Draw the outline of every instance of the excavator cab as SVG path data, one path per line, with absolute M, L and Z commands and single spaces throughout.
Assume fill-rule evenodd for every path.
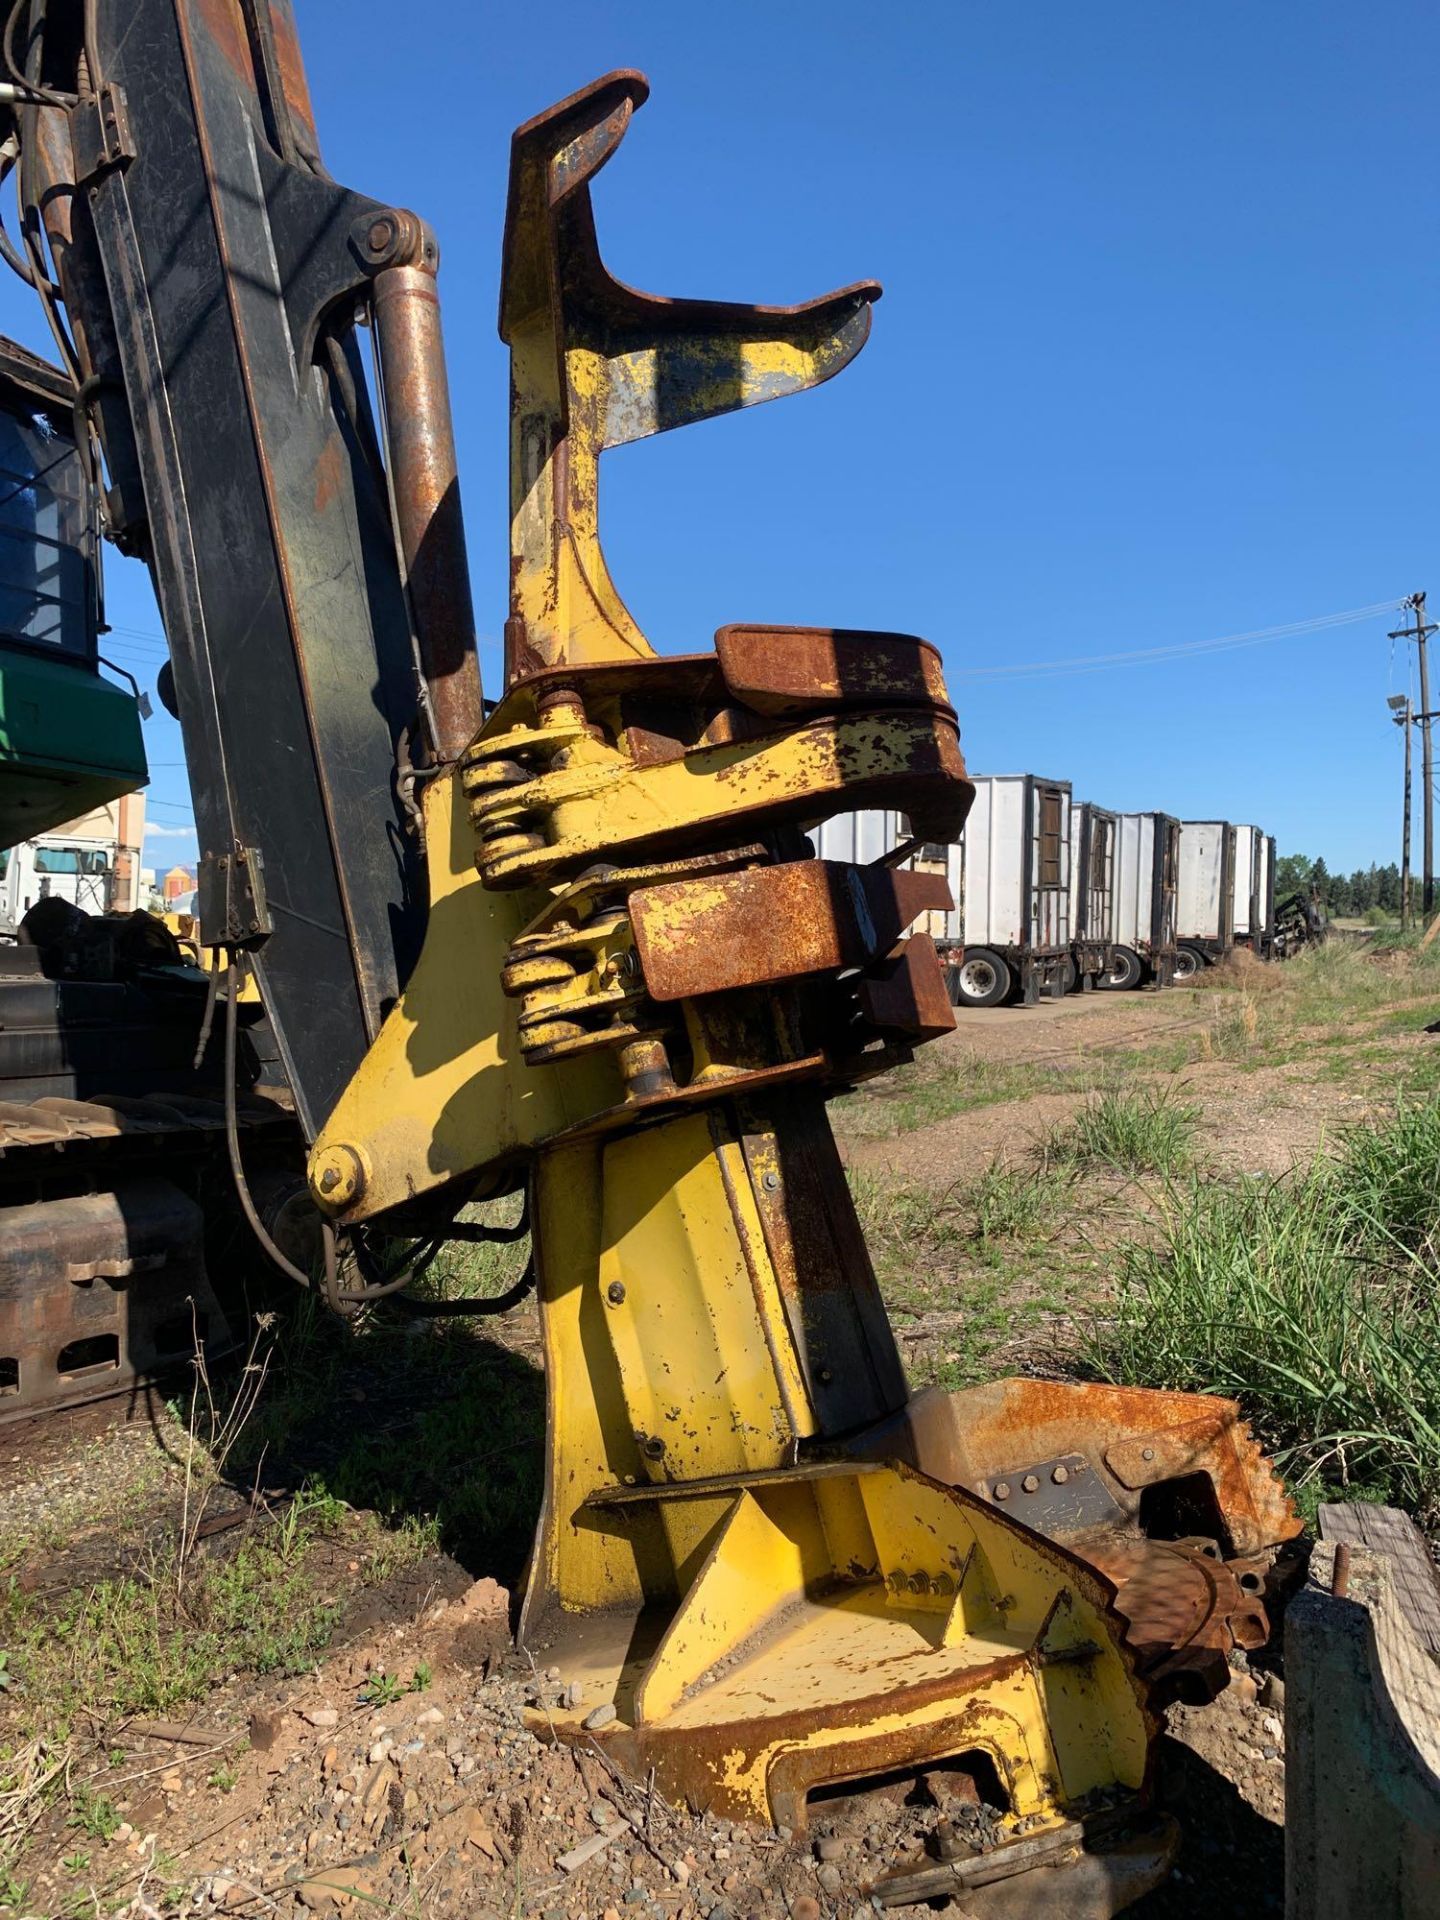
M 101 675 L 98 648 L 101 601 L 100 530 L 96 499 L 75 433 L 73 385 L 63 375 L 10 341 L 0 339 L 0 848 L 10 849 L 146 784 L 147 767 L 135 694 Z

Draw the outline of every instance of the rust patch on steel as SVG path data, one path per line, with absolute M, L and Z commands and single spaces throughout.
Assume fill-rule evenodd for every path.
M 307 136 L 310 151 L 319 151 L 312 102 L 290 0 L 270 0 L 276 58 L 283 88 L 292 116 L 300 122 Z
M 781 1713 L 756 1724 L 760 1745 L 786 1747 L 769 1768 L 767 1784 L 772 1820 L 802 1833 L 807 1825 L 806 1797 L 814 1788 L 911 1766 L 934 1765 L 950 1756 L 981 1747 L 991 1752 L 994 1742 L 985 1738 L 986 1723 L 997 1717 L 995 1708 L 975 1700 L 939 1720 L 866 1731 L 871 1722 L 919 1714 L 956 1693 L 956 1676 L 949 1673 L 933 1681 L 917 1681 L 860 1698 Z M 727 1797 L 722 1786 L 725 1760 L 750 1749 L 745 1727 L 725 1720 L 715 1725 L 618 1727 L 597 1737 L 631 1777 L 643 1779 L 653 1766 L 657 1783 L 671 1798 L 705 1807 L 718 1815 L 743 1819 L 751 1816 L 745 1799 Z M 976 1691 L 1012 1675 L 1028 1681 L 1030 1670 L 1028 1654 L 993 1660 L 966 1673 L 965 1687 Z M 857 1730 L 855 1739 L 812 1745 L 816 1733 L 845 1726 Z
M 255 93 L 255 76 L 249 38 L 239 0 L 198 0 L 198 10 L 211 39 L 226 63 L 251 93 Z
M 329 506 L 339 491 L 342 483 L 342 452 L 339 437 L 330 437 L 314 466 L 315 485 L 314 506 L 317 513 L 323 513 Z
M 716 651 L 727 686 L 750 709 L 767 714 L 797 713 L 828 707 L 931 704 L 951 713 L 939 650 L 916 636 L 888 632 L 731 624 L 716 631 Z
M 564 1722 L 550 1724 L 555 1737 L 568 1741 L 594 1740 L 635 1778 L 655 1769 L 656 1784 L 669 1796 L 732 1818 L 753 1818 L 746 1796 L 724 1785 L 727 1770 L 749 1772 L 745 1757 L 775 1751 L 765 1781 L 774 1822 L 802 1832 L 807 1822 L 806 1796 L 813 1788 L 912 1766 L 923 1769 L 978 1748 L 992 1755 L 1004 1781 L 1007 1744 L 986 1731 L 1010 1719 L 1001 1707 L 974 1695 L 1012 1676 L 1018 1684 L 1031 1684 L 1044 1628 L 1026 1649 L 978 1662 L 960 1675 L 953 1669 L 885 1686 L 877 1670 L 875 1689 L 843 1700 L 825 1700 L 746 1721 L 620 1724 L 593 1735 Z M 1029 1550 L 1045 1558 L 1064 1582 L 1056 1591 L 1057 1606 L 1066 1587 L 1096 1609 L 1104 1622 L 1147 1732 L 1147 1777 L 1138 1790 L 1145 1797 L 1157 1723 L 1111 1579 L 1074 1549 L 1017 1527 Z M 1040 1756 L 1032 1755 L 1046 1793 L 1061 1798 L 1061 1783 L 1050 1774 Z M 939 1488 L 963 1509 L 984 1505 L 962 1486 Z M 938 1483 L 902 1464 L 890 1463 L 899 1477 L 938 1487 Z M 816 1741 L 817 1734 L 851 1731 L 853 1739 Z M 987 1516 L 1009 1528 L 1016 1523 L 991 1509 Z M 953 1703 L 952 1711 L 932 1720 L 930 1710 Z M 764 1478 L 782 1484 L 784 1471 Z M 684 1488 L 666 1490 L 683 1499 Z
M 480 730 L 482 710 L 473 610 L 432 244 L 427 263 L 390 266 L 376 276 L 374 291 L 375 326 L 384 379 L 389 447 L 398 525 L 420 658 L 434 714 L 437 752 L 441 760 L 455 760 Z
M 1263 1646 L 1269 1636 L 1269 1620 L 1257 1597 L 1243 1589 L 1233 1563 L 1222 1562 L 1213 1543 L 1141 1540 L 1116 1540 L 1088 1548 L 1087 1557 L 1117 1588 L 1116 1609 L 1127 1623 L 1127 1637 L 1136 1654 L 1142 1675 L 1167 1698 L 1175 1696 L 1185 1681 L 1214 1697 L 1228 1684 L 1230 1650 Z
M 826 1431 L 850 1431 L 884 1418 L 905 1403 L 904 1371 L 836 1145 L 821 1102 L 811 1095 L 789 1094 L 744 1104 L 742 1145 L 769 1258 L 805 1387 Z
M 1201 1472 L 1209 1479 L 1236 1554 L 1255 1554 L 1297 1537 L 1303 1526 L 1281 1482 L 1248 1431 L 1235 1401 L 1195 1394 L 1010 1378 L 951 1396 L 950 1403 L 967 1482 L 973 1485 L 1019 1461 L 1082 1451 L 1107 1478 L 1118 1502 L 1130 1516 L 1138 1515 L 1143 1487 Z M 1133 1483 L 1127 1483 L 1111 1461 L 1116 1450 Z
M 117 1180 L 112 1191 L 82 1194 L 0 1209 L 0 1361 L 0 1424 L 49 1408 L 124 1391 L 165 1365 L 183 1364 L 193 1353 L 193 1329 L 215 1356 L 235 1345 L 209 1284 L 203 1259 L 203 1216 L 196 1202 L 167 1180 L 141 1177 Z
M 1331 1587 L 1332 1597 L 1343 1598 L 1348 1596 L 1352 1557 L 1351 1543 L 1342 1540 L 1336 1543 L 1333 1557 Z
M 870 1025 L 919 1041 L 934 1039 L 956 1028 L 955 1012 L 947 991 L 939 955 L 930 935 L 922 933 L 908 940 L 898 954 L 870 970 L 859 984 L 859 1002 Z
M 641 889 L 630 895 L 630 912 L 648 993 L 661 1003 L 745 987 L 769 985 L 810 974 L 867 966 L 889 950 L 906 925 L 926 910 L 947 910 L 953 903 L 944 876 L 812 860 Z

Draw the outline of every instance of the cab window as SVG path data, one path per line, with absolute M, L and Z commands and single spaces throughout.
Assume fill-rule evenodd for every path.
M 70 847 L 36 846 L 34 864 L 37 873 L 61 876 L 91 875 L 104 873 L 109 865 L 104 850 Z
M 38 409 L 22 415 L 0 409 L 0 637 L 93 659 L 96 641 L 94 536 L 83 469 L 70 431 L 52 414 Z

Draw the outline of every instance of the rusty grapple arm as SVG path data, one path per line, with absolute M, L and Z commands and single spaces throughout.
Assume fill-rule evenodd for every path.
M 1183 1396 L 1110 1395 L 1099 1423 L 1084 1390 L 1009 1382 L 981 1397 L 910 1396 L 825 1114 L 825 1101 L 954 1025 L 933 946 L 905 929 L 948 896 L 931 875 L 813 860 L 802 830 L 845 808 L 891 806 L 925 839 L 954 839 L 971 798 L 936 650 L 905 635 L 730 624 L 707 650 L 656 654 L 619 598 L 598 544 L 598 464 L 605 447 L 819 384 L 860 350 L 878 288 L 865 283 L 796 309 L 661 300 L 620 285 L 602 266 L 588 192 L 647 93 L 640 76 L 617 73 L 521 127 L 514 141 L 500 322 L 512 355 L 511 582 L 504 694 L 469 747 L 425 795 L 431 905 L 424 951 L 396 1009 L 314 1145 L 311 1193 L 337 1227 L 418 1219 L 524 1179 L 530 1190 L 550 1405 L 546 1489 L 521 1631 L 574 1685 L 548 1722 L 694 1804 L 803 1829 L 810 1800 L 843 1784 L 949 1767 L 992 1782 L 993 1822 L 975 1842 L 900 1868 L 875 1889 L 885 1901 L 961 1894 L 972 1912 L 1028 1869 L 1069 1867 L 1067 1912 L 1112 1913 L 1165 1871 L 1171 1834 L 1145 1815 L 1156 1674 L 1223 1680 L 1225 1649 L 1265 1631 L 1256 1585 L 1293 1518 L 1227 1405 Z M 1199 1515 L 1159 1544 L 1146 1539 L 1147 1514 Z M 1196 1498 L 1169 1504 L 1153 1490 L 1182 1480 Z

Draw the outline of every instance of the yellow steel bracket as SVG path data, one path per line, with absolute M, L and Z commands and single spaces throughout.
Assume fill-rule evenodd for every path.
M 1163 1462 L 1214 1485 L 1220 1526 L 1237 1517 L 1260 1469 L 1209 1403 L 1161 1408 L 1139 1457 L 1066 1414 L 1049 1460 L 999 1407 L 910 1398 L 823 1103 L 954 1024 L 933 946 L 905 929 L 950 897 L 926 875 L 814 859 L 802 831 L 845 807 L 893 806 L 920 839 L 953 840 L 971 800 L 938 653 L 910 635 L 752 626 L 721 627 L 713 651 L 657 656 L 624 608 L 599 550 L 596 479 L 604 448 L 814 385 L 845 366 L 866 339 L 873 283 L 788 309 L 655 299 L 613 281 L 599 259 L 588 189 L 647 94 L 639 75 L 615 74 L 521 127 L 514 142 L 500 322 L 512 356 L 512 581 L 505 694 L 453 771 L 424 796 L 432 908 L 424 951 L 397 1007 L 315 1144 L 310 1171 L 315 1202 L 338 1224 L 441 1229 L 481 1183 L 528 1182 L 550 1405 L 545 1500 L 524 1609 L 523 1636 L 565 1673 L 567 1702 L 546 1715 L 562 1738 L 592 1737 L 675 1796 L 799 1828 L 814 1792 L 894 1771 L 954 1764 L 996 1783 L 997 1879 L 1083 1854 L 1143 1793 L 1153 1732 L 1140 1666 L 1150 1562 L 1076 1557 L 1063 1540 L 1117 1514 L 1138 1538 Z M 1163 1572 L 1212 1630 L 1205 1657 L 1260 1618 L 1251 1589 L 1188 1557 L 1172 1535 Z M 1095 1872 L 1096 1899 L 1071 1910 L 1106 1914 L 1165 1869 L 1166 1842 L 1150 1839 Z M 1256 1507 L 1251 1537 L 1279 1538 L 1274 1500 Z
M 738 868 L 775 858 L 763 835 L 815 823 L 844 806 L 903 807 L 929 839 L 953 838 L 971 799 L 937 649 L 907 635 L 748 626 L 722 628 L 713 653 L 657 656 L 623 605 L 600 552 L 597 513 L 598 460 L 605 447 L 814 386 L 846 365 L 865 342 L 876 284 L 867 282 L 792 309 L 654 298 L 614 282 L 600 261 L 588 188 L 649 91 L 638 74 L 606 78 L 518 129 L 513 142 L 500 327 L 511 348 L 511 606 L 507 629 L 507 690 L 454 774 L 433 782 L 424 799 L 432 913 L 423 954 L 398 1006 L 317 1140 L 310 1171 L 318 1203 L 347 1225 L 383 1215 L 588 1127 L 623 1125 L 656 1096 L 692 1103 L 744 1084 L 835 1077 L 842 1054 L 851 1078 L 894 1062 L 902 1045 L 951 1025 L 933 958 L 919 942 L 903 964 L 890 957 L 911 913 L 863 958 L 899 981 L 899 1017 L 861 1027 L 832 1010 L 828 1033 L 787 1009 L 686 1008 L 647 1025 L 627 911 L 639 866 L 659 883 L 696 856 Z M 599 863 L 624 862 L 628 878 L 599 902 L 592 887 L 555 904 L 556 891 Z M 667 911 L 681 932 L 700 900 L 666 893 L 649 911 L 657 942 Z M 737 900 L 734 874 L 711 879 L 711 900 Z M 660 1028 L 680 1043 L 686 1066 L 678 1082 Z
M 643 75 L 619 71 L 571 97 L 519 128 L 513 138 L 499 328 L 512 353 L 511 536 L 512 604 L 507 633 L 507 680 L 562 662 L 591 663 L 653 654 L 611 581 L 598 540 L 598 461 L 603 449 L 815 386 L 841 370 L 865 344 L 877 283 L 861 282 L 803 306 L 772 307 L 658 298 L 613 280 L 599 258 L 588 183 L 614 153 L 649 90 Z

